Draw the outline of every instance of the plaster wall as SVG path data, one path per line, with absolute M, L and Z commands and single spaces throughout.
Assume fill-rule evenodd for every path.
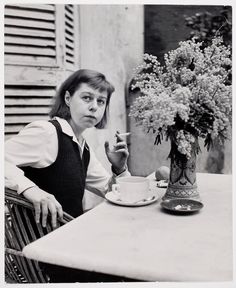
M 86 132 L 85 136 L 90 145 L 94 149 L 97 156 L 107 170 L 110 171 L 110 165 L 105 156 L 104 149 L 104 144 L 105 140 L 109 141 L 112 146 L 115 140 L 114 136 L 116 131 L 124 132 L 127 131 L 127 120 L 125 92 L 125 88 L 133 73 L 133 68 L 141 61 L 143 50 L 143 28 L 144 24 L 143 9 L 143 5 L 80 5 L 80 58 L 81 68 L 85 68 L 97 70 L 105 74 L 107 78 L 115 87 L 115 91 L 112 96 L 110 106 L 110 118 L 107 128 L 102 130 L 90 129 Z

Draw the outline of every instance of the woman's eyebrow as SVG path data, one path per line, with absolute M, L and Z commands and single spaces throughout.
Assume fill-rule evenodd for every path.
M 84 95 L 85 94 L 90 96 L 94 96 L 97 94 L 92 92 L 86 91 L 84 91 L 80 94 Z M 98 97 L 96 97 L 102 99 L 100 98 L 105 99 L 107 100 L 108 97 L 103 95 L 98 95 Z
M 93 97 L 94 93 L 86 91 L 82 91 L 81 94 L 82 94 L 92 95 Z

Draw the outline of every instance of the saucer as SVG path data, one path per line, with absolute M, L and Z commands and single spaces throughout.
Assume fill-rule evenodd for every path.
M 132 202 L 125 202 L 118 198 L 119 197 L 112 192 L 108 192 L 105 196 L 106 199 L 110 202 L 114 204 L 120 205 L 121 206 L 125 206 L 136 207 L 148 205 L 158 200 L 158 195 L 154 195 L 142 200 L 136 202 L 130 203 Z
M 203 204 L 199 201 L 194 200 L 190 199 L 167 199 L 163 201 L 162 200 L 161 205 L 163 208 L 176 213 L 182 213 L 180 214 L 186 213 L 190 213 L 195 212 L 203 208 Z

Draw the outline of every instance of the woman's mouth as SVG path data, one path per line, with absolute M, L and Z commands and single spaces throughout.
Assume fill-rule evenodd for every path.
M 89 115 L 84 116 L 89 119 L 96 120 L 97 120 L 95 116 Z

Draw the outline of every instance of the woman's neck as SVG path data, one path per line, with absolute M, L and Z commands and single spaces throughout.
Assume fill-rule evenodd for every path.
M 74 124 L 74 122 L 70 119 L 69 118 L 68 122 L 70 125 L 79 143 L 81 144 L 83 140 L 82 133 L 83 133 L 85 129 L 82 129 Z

